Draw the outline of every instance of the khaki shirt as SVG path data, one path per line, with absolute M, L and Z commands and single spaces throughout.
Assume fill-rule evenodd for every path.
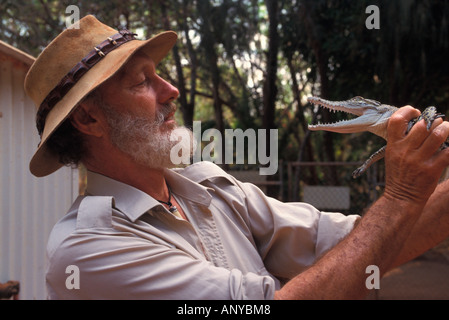
M 295 276 L 315 262 L 321 255 L 334 246 L 352 229 L 358 216 L 347 216 L 337 213 L 321 212 L 306 203 L 284 203 L 266 196 L 255 185 L 240 182 L 210 162 L 200 162 L 183 169 L 166 170 L 165 175 L 175 197 L 187 216 L 188 221 L 176 217 L 152 197 L 130 186 L 89 171 L 86 196 L 80 196 L 69 211 L 55 226 L 51 233 L 47 247 L 48 265 L 46 276 L 49 299 L 273 299 L 275 290 L 281 287 L 282 282 Z

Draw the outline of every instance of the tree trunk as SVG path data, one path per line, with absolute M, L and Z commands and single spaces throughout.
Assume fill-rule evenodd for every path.
M 189 104 L 188 101 L 186 83 L 181 62 L 178 45 L 175 44 L 172 51 L 175 62 L 176 70 L 178 81 L 177 87 L 179 91 L 179 96 L 178 100 L 180 104 L 180 108 L 182 113 L 184 125 L 192 129 L 193 125 L 194 105 L 193 100 Z M 164 28 L 167 30 L 171 30 L 169 16 L 167 12 L 167 6 L 164 1 L 161 1 L 160 4 Z M 179 13 L 179 9 L 176 2 L 175 6 L 175 10 Z M 180 22 L 181 18 L 178 18 L 178 25 L 186 25 Z M 194 95 L 190 97 L 194 99 Z M 186 38 L 188 35 L 186 32 Z
M 209 1 L 198 1 L 197 6 L 199 14 L 203 21 L 200 30 L 202 34 L 201 46 L 203 47 L 205 55 L 205 60 L 208 66 L 210 72 L 212 83 L 212 90 L 213 102 L 216 125 L 216 129 L 220 132 L 222 137 L 224 137 L 224 125 L 222 103 L 219 92 L 220 84 L 220 71 L 218 65 L 218 59 L 215 47 L 216 42 L 211 26 L 212 23 L 210 19 L 211 15 L 211 7 Z M 222 159 L 221 163 L 224 164 L 224 150 L 222 150 L 221 155 Z
M 265 80 L 263 88 L 263 129 L 275 129 L 275 105 L 277 93 L 277 86 L 276 86 L 278 62 L 277 58 L 279 47 L 279 35 L 277 30 L 279 15 L 278 0 L 265 0 L 268 12 L 269 22 L 269 44 L 267 58 L 267 67 Z M 268 144 L 266 148 L 270 148 Z
M 278 0 L 264 0 L 267 8 L 269 20 L 269 36 L 268 34 L 269 41 L 267 57 L 267 64 L 266 75 L 263 87 L 263 129 L 267 130 L 267 136 L 269 136 L 269 129 L 276 129 L 275 120 L 275 108 L 277 93 L 277 79 L 278 59 L 277 59 L 279 48 L 279 35 L 277 30 L 279 21 L 279 4 Z M 267 189 L 267 194 L 270 196 L 275 196 L 278 190 L 275 188 L 268 186 Z M 267 139 L 266 144 L 266 150 L 267 154 L 271 154 L 271 150 L 270 139 Z M 273 180 L 274 176 L 268 176 L 266 180 Z

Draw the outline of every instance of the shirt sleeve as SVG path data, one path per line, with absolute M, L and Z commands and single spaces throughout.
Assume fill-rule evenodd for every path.
M 267 196 L 256 186 L 250 183 L 243 183 L 229 177 L 242 193 L 242 204 L 238 209 L 246 219 L 256 243 L 261 256 L 268 271 L 280 279 L 290 279 L 297 275 L 313 264 L 323 255 L 337 244 L 349 233 L 353 230 L 355 222 L 361 217 L 357 215 L 348 215 L 332 212 L 323 212 L 308 204 L 300 202 L 292 203 L 286 203 Z M 213 181 L 218 185 L 222 184 L 221 189 L 226 191 L 226 180 L 218 180 Z
M 251 273 L 244 274 L 236 269 L 229 270 L 214 266 L 208 261 L 195 258 L 173 246 L 154 243 L 128 232 L 115 229 L 98 227 L 94 229 L 78 229 L 61 242 L 49 257 L 50 261 L 46 276 L 49 299 L 106 299 L 111 300 L 136 299 L 149 299 L 210 300 L 214 299 L 231 300 L 253 299 L 258 300 L 274 298 L 275 284 L 272 278 Z M 78 280 L 78 288 L 74 285 Z

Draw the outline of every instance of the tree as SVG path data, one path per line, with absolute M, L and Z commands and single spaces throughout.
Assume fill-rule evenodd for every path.
M 121 26 L 138 32 L 147 38 L 163 30 L 172 29 L 178 33 L 180 39 L 166 60 L 158 66 L 158 72 L 179 88 L 180 96 L 178 101 L 184 124 L 190 127 L 194 119 L 202 120 L 205 126 L 214 126 L 223 132 L 224 128 L 279 129 L 280 156 L 287 160 L 349 161 L 364 159 L 384 142 L 372 135 L 346 135 L 327 133 L 308 133 L 307 124 L 315 119 L 327 122 L 341 119 L 346 116 L 315 110 L 305 102 L 305 96 L 312 94 L 335 100 L 348 98 L 359 95 L 399 106 L 410 104 L 422 108 L 428 105 L 436 105 L 439 111 L 445 113 L 449 107 L 449 65 L 447 61 L 449 50 L 449 2 L 426 0 L 390 1 L 382 0 L 376 1 L 380 14 L 380 29 L 367 29 L 365 23 L 368 16 L 365 11 L 371 2 L 367 0 L 293 0 L 289 1 L 259 0 L 133 0 L 125 2 L 116 0 L 76 1 L 82 16 L 92 13 L 105 23 L 115 27 Z M 0 38 L 5 41 L 35 56 L 65 27 L 65 9 L 73 1 L 65 0 L 0 0 Z M 328 183 L 335 184 L 345 180 L 336 173 L 305 172 L 296 178 L 316 183 L 320 177 Z

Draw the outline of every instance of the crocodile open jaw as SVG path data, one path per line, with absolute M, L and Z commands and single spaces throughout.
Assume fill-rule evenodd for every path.
M 369 131 L 386 139 L 386 129 L 388 120 L 397 109 L 396 107 L 382 104 L 378 101 L 362 98 L 364 97 L 355 97 L 349 100 L 343 101 L 331 101 L 316 97 L 309 97 L 308 101 L 315 105 L 326 108 L 332 111 L 339 111 L 355 115 L 357 118 L 348 120 L 344 120 L 333 123 L 323 124 L 313 124 L 308 126 L 309 130 L 316 131 L 320 130 L 329 131 L 340 133 L 352 133 Z

